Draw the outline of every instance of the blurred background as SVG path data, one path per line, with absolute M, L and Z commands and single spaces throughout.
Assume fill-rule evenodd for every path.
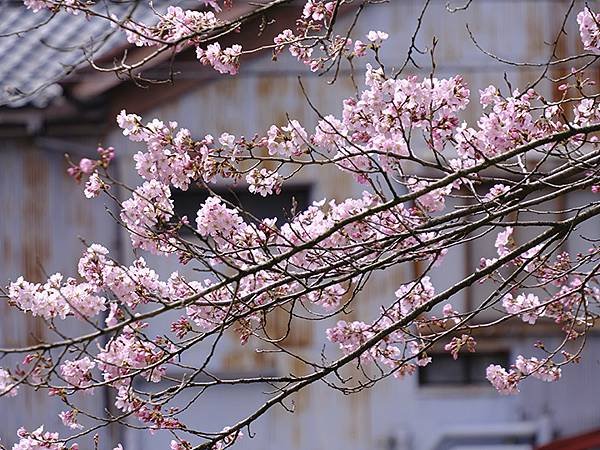
M 134 258 L 128 238 L 107 212 L 116 208 L 106 199 L 87 200 L 66 172 L 65 152 L 73 158 L 94 157 L 97 145 L 115 147 L 117 175 L 132 187 L 139 183 L 131 156 L 142 148 L 123 137 L 114 120 L 121 108 L 149 119 L 174 120 L 200 137 L 225 132 L 248 136 L 264 132 L 272 123 L 284 125 L 289 115 L 311 129 L 317 118 L 302 94 L 297 76 L 300 72 L 308 96 L 323 114 L 340 114 L 342 99 L 354 94 L 349 70 L 343 68 L 334 84 L 329 84 L 332 74 L 317 77 L 287 54 L 274 63 L 268 50 L 243 59 L 238 77 L 222 76 L 197 62 L 192 52 L 183 52 L 173 63 L 158 59 L 143 72 L 147 77 L 164 78 L 174 69 L 176 83 L 143 86 L 79 65 L 84 45 L 95 50 L 96 61 L 108 63 L 127 47 L 103 22 L 60 14 L 43 27 L 18 35 L 0 38 L 0 279 L 3 283 L 22 275 L 29 281 L 41 281 L 54 271 L 74 276 L 84 243 L 101 242 L 125 264 Z M 580 364 L 565 368 L 560 382 L 552 384 L 526 380 L 519 396 L 501 397 L 485 379 L 485 367 L 492 362 L 508 365 L 519 354 L 530 355 L 540 338 L 549 345 L 561 338 L 552 328 L 511 322 L 478 336 L 478 352 L 451 361 L 449 354 L 434 355 L 432 364 L 404 380 L 389 379 L 350 397 L 319 384 L 301 392 L 294 398 L 294 415 L 275 407 L 254 425 L 255 438 L 244 437 L 236 449 L 317 450 L 521 450 L 537 448 L 575 450 L 600 449 L 600 340 L 596 332 L 590 335 Z M 478 118 L 478 90 L 493 84 L 504 89 L 522 87 L 539 77 L 540 67 L 507 65 L 479 50 L 469 36 L 467 24 L 481 48 L 503 59 L 543 63 L 551 57 L 553 42 L 571 2 L 564 0 L 476 0 L 465 10 L 449 13 L 445 0 L 431 0 L 415 44 L 420 48 L 431 47 L 433 36 L 437 38 L 435 75 L 440 78 L 463 74 L 472 91 L 472 104 L 464 118 L 472 125 Z M 394 0 L 367 8 L 352 36 L 361 40 L 372 28 L 390 33 L 381 57 L 386 67 L 398 67 L 403 62 L 424 3 L 419 0 Z M 187 425 L 218 431 L 265 401 L 266 386 L 218 388 L 202 396 L 183 418 Z M 349 177 L 306 171 L 273 199 L 256 201 L 250 206 L 257 217 L 276 217 L 294 196 L 301 206 L 323 198 L 343 199 L 362 192 Z M 67 432 L 57 416 L 62 404 L 46 395 L 23 389 L 17 398 L 0 400 L 0 443 L 13 443 L 20 425 L 32 429 L 43 423 L 48 430 Z M 224 376 L 301 373 L 307 369 L 293 362 L 246 350 L 233 337 L 214 358 L 212 370 Z M 378 274 L 352 310 L 355 317 L 371 317 L 398 287 L 421 269 L 416 265 Z M 45 337 L 44 323 L 0 305 L 0 347 L 32 344 Z M 451 251 L 434 281 L 440 290 L 475 270 L 481 257 L 494 256 L 493 239 L 487 249 L 464 246 Z M 167 449 L 171 436 L 167 433 L 153 434 L 116 426 L 102 432 L 102 449 L 121 441 L 127 450 Z M 249 48 L 263 44 L 282 29 L 292 27 L 302 2 L 296 2 L 275 11 L 268 33 L 258 34 L 259 23 L 250 23 L 231 39 Z M 324 342 L 324 329 L 332 324 L 305 322 L 294 328 L 285 343 L 302 354 L 318 355 Z M 43 20 L 16 2 L 0 2 L 0 34 L 27 29 Z M 582 51 L 574 16 L 585 4 L 578 1 L 557 49 L 561 57 Z M 176 193 L 175 202 L 180 211 L 194 211 L 206 196 L 200 191 Z M 110 402 L 110 393 L 97 393 L 81 400 L 86 407 L 100 415 Z M 476 285 L 452 302 L 461 311 L 473 306 L 482 292 Z M 416 56 L 421 69 L 413 67 L 406 73 L 429 77 L 432 67 L 429 55 Z M 176 261 L 146 257 L 165 276 L 178 267 Z M 230 16 L 240 15 L 250 3 L 238 0 Z M 350 10 L 340 18 L 340 27 L 348 27 L 354 17 Z M 541 87 L 546 98 L 557 97 L 554 85 Z M 553 77 L 566 73 L 570 67 L 557 65 L 551 68 Z M 583 231 L 597 236 L 600 226 L 596 220 Z M 356 79 L 362 84 L 363 61 L 357 61 Z M 563 203 L 587 201 L 583 192 L 576 198 L 562 199 Z M 166 320 L 151 324 L 157 333 L 168 324 Z M 590 67 L 589 75 L 600 78 L 598 67 Z M 578 251 L 578 242 L 569 242 L 569 251 Z M 139 17 L 152 12 L 141 7 Z M 247 195 L 241 186 L 237 195 Z M 79 326 L 73 322 L 72 336 Z

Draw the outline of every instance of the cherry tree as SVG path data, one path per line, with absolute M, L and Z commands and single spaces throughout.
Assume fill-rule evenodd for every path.
M 103 243 L 88 244 L 79 261 L 76 279 L 55 272 L 42 284 L 18 278 L 6 286 L 6 302 L 23 313 L 42 318 L 57 338 L 25 347 L 0 349 L 3 355 L 17 355 L 21 362 L 0 368 L 0 396 L 16 396 L 27 388 L 62 399 L 66 409 L 59 415 L 68 430 L 20 429 L 13 450 L 78 449 L 78 439 L 112 423 L 135 423 L 136 428 L 172 433 L 171 450 L 227 448 L 235 443 L 264 413 L 277 406 L 286 407 L 292 395 L 318 381 L 350 395 L 391 376 L 400 380 L 432 362 L 429 351 L 438 343 L 455 358 L 477 350 L 477 331 L 512 320 L 534 327 L 541 322 L 552 324 L 564 337 L 558 346 L 537 345 L 538 356 L 520 354 L 510 366 L 489 365 L 485 376 L 500 394 L 517 394 L 522 380 L 530 377 L 552 383 L 578 359 L 588 332 L 598 319 L 600 250 L 597 237 L 580 234 L 581 225 L 598 219 L 600 199 L 563 208 L 559 217 L 546 204 L 574 192 L 600 193 L 600 104 L 598 91 L 586 72 L 600 55 L 600 15 L 587 6 L 580 11 L 569 9 L 552 45 L 555 50 L 569 22 L 577 22 L 584 52 L 537 65 L 541 76 L 528 87 L 491 86 L 472 93 L 460 74 L 444 79 L 405 74 L 419 53 L 435 58 L 435 40 L 427 51 L 412 43 L 396 67 L 384 67 L 379 56 L 389 34 L 376 28 L 365 36 L 354 36 L 354 27 L 366 7 L 379 7 L 377 0 L 307 0 L 293 28 L 273 36 L 271 45 L 247 49 L 244 41 L 226 48 L 219 43 L 254 18 L 288 1 L 271 1 L 231 20 L 221 19 L 232 1 L 205 1 L 191 11 L 173 5 L 146 24 L 135 20 L 131 13 L 118 17 L 80 0 L 24 0 L 31 13 L 84 15 L 108 21 L 134 46 L 149 48 L 139 60 L 122 59 L 103 67 L 88 57 L 95 69 L 145 82 L 139 70 L 158 56 L 193 49 L 199 62 L 226 76 L 236 76 L 249 54 L 270 49 L 275 58 L 284 51 L 334 83 L 342 66 L 349 65 L 357 92 L 340 105 L 338 115 L 323 115 L 305 94 L 319 124 L 312 130 L 290 116 L 285 125 L 274 125 L 250 138 L 223 133 L 215 136 L 180 127 L 166 117 L 144 117 L 123 109 L 115 119 L 124 136 L 140 147 L 134 158 L 140 185 L 129 187 L 117 180 L 110 164 L 119 149 L 99 147 L 97 158 L 71 162 L 69 172 L 88 199 L 104 195 L 120 207 L 117 220 L 129 235 L 133 248 L 196 268 L 197 278 L 185 277 L 176 271 L 163 280 L 141 255 L 128 266 L 113 257 Z M 350 175 L 364 193 L 344 200 L 322 199 L 304 209 L 294 208 L 286 223 L 255 217 L 241 206 L 218 195 L 214 184 L 225 181 L 242 186 L 266 201 L 304 171 Z M 270 385 L 270 398 L 246 417 L 220 430 L 198 430 L 183 422 L 174 403 L 187 389 L 204 393 L 216 387 L 256 383 Z M 214 376 L 208 367 L 226 335 L 234 334 L 247 352 L 271 352 L 279 358 L 297 359 L 311 369 L 307 374 L 229 378 Z M 422 270 L 410 281 L 400 285 L 374 317 L 348 318 L 374 274 L 417 261 Z M 481 260 L 464 279 L 448 287 L 436 287 L 433 277 L 451 248 L 477 242 Z M 310 360 L 286 346 L 285 337 L 302 321 L 323 321 L 330 324 L 323 336 L 323 352 Z M 196 187 L 211 193 L 192 218 L 177 215 L 171 193 Z M 77 406 L 81 395 L 106 387 L 113 393 L 114 409 L 101 418 Z M 489 288 L 473 308 L 462 310 L 452 302 L 462 291 L 479 284 Z M 164 316 L 177 317 L 157 336 L 147 333 L 148 326 Z M 463 120 L 468 104 L 478 103 L 484 112 L 473 124 Z M 167 388 L 146 393 L 134 383 L 141 378 L 152 384 L 167 380 Z M 567 239 L 583 241 L 588 251 L 568 254 L 562 246 Z M 90 330 L 73 337 L 65 323 L 74 317 Z M 567 62 L 573 69 L 559 78 L 551 78 L 548 68 Z M 268 326 L 276 313 L 288 319 L 281 335 Z M 550 99 L 541 95 L 540 83 L 555 84 L 560 97 Z M 341 12 L 354 14 L 351 27 L 341 28 L 337 20 Z M 193 349 L 202 349 L 193 366 L 183 358 Z M 534 230 L 532 239 L 522 240 L 516 230 Z M 116 186 L 129 192 L 125 201 L 114 194 Z M 362 377 L 345 376 L 347 367 L 357 368 Z M 447 9 L 452 13 L 470 6 L 471 1 Z M 415 37 L 428 6 L 427 0 L 415 29 Z M 80 416 L 97 424 L 83 428 Z

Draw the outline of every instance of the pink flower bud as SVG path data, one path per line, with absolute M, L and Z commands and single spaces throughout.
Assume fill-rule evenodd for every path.
M 87 158 L 82 158 L 79 164 L 79 169 L 85 174 L 91 174 L 93 171 L 95 167 L 96 163 L 93 161 Z

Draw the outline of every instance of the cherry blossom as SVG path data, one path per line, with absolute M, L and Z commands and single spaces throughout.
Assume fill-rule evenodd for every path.
M 102 181 L 97 173 L 93 173 L 89 178 L 85 188 L 84 193 L 87 198 L 94 198 L 98 196 L 103 189 L 105 185 Z
M 39 316 L 50 319 L 58 316 L 63 319 L 72 314 L 84 318 L 94 317 L 105 309 L 105 298 L 95 295 L 94 287 L 86 283 L 78 283 L 72 278 L 64 279 L 62 274 L 58 273 L 51 276 L 45 284 L 27 282 L 21 277 L 9 286 L 9 298 L 24 311 L 31 312 L 33 316 Z
M 63 450 L 67 449 L 72 450 L 77 450 L 78 448 L 77 444 L 74 444 L 67 448 L 59 439 L 59 433 L 44 431 L 44 427 L 41 426 L 32 432 L 28 432 L 23 428 L 19 429 L 17 433 L 20 439 L 18 443 L 13 446 L 11 450 Z
M 297 120 L 291 120 L 288 125 L 283 127 L 271 126 L 267 133 L 268 139 L 267 147 L 270 155 L 298 156 L 305 152 L 307 149 L 308 136 L 305 130 L 299 123 Z
M 339 370 L 352 361 L 400 379 L 433 362 L 429 350 L 436 341 L 455 359 L 477 350 L 477 330 L 489 324 L 480 312 L 493 307 L 506 320 L 534 325 L 542 317 L 570 342 L 583 338 L 598 317 L 591 305 L 600 302 L 595 270 L 600 254 L 595 238 L 586 236 L 587 250 L 569 253 L 553 245 L 595 215 L 594 204 L 565 209 L 563 217 L 531 222 L 523 212 L 538 214 L 545 188 L 551 185 L 550 200 L 575 192 L 598 192 L 599 180 L 595 168 L 600 108 L 595 96 L 586 93 L 593 85 L 576 66 L 557 89 L 562 100 L 550 101 L 534 88 L 504 90 L 493 84 L 479 91 L 478 118 L 468 121 L 471 90 L 461 75 L 443 77 L 396 73 L 380 61 L 380 48 L 390 36 L 384 31 L 369 31 L 364 42 L 329 30 L 338 4 L 331 1 L 307 0 L 293 29 L 284 29 L 268 46 L 275 57 L 286 50 L 313 71 L 370 54 L 372 61 L 364 66 L 364 86 L 335 105 L 332 114 L 315 113 L 314 120 L 284 118 L 247 138 L 225 128 L 208 135 L 162 118 L 147 118 L 123 109 L 115 119 L 124 136 L 136 145 L 134 161 L 140 184 L 129 187 L 115 180 L 110 165 L 116 149 L 99 147 L 97 157 L 71 162 L 68 171 L 90 199 L 104 194 L 121 209 L 116 217 L 128 233 L 134 251 L 126 258 L 98 243 L 87 244 L 77 265 L 77 279 L 58 272 L 37 283 L 19 277 L 8 288 L 9 305 L 48 321 L 61 340 L 52 344 L 65 353 L 33 345 L 22 364 L 0 370 L 0 395 L 14 396 L 19 388 L 45 389 L 70 407 L 58 415 L 70 430 L 86 429 L 76 421 L 81 409 L 73 404 L 79 392 L 92 393 L 99 386 L 110 388 L 116 409 L 152 432 L 171 431 L 170 450 L 188 450 L 194 445 L 178 437 L 189 429 L 170 400 L 191 386 L 202 391 L 220 383 L 210 375 L 213 351 L 194 367 L 188 363 L 191 348 L 204 352 L 203 342 L 217 347 L 222 337 L 232 334 L 240 345 L 281 356 L 293 354 L 286 341 L 300 319 L 324 321 L 324 343 L 313 377 L 337 384 L 342 392 L 351 392 Z M 227 24 L 217 13 L 230 2 L 203 1 L 213 10 L 196 11 L 169 5 L 153 23 L 122 22 L 128 40 L 133 46 L 195 51 L 198 60 L 224 75 L 237 75 L 242 55 L 255 51 L 234 42 L 226 47 L 209 33 Z M 224 187 L 246 187 L 258 202 L 280 193 L 286 182 L 302 172 L 303 180 L 315 176 L 337 176 L 353 189 L 313 201 L 306 208 L 293 203 L 285 223 L 253 217 L 243 207 L 216 194 Z M 544 358 L 518 356 L 511 367 L 490 364 L 485 377 L 502 394 L 517 394 L 520 382 L 529 377 L 552 383 L 562 376 L 562 366 L 578 358 L 563 351 L 566 360 L 558 363 L 559 347 Z M 492 254 L 455 284 L 444 283 L 444 256 L 455 246 L 469 243 L 476 256 Z M 32 432 L 21 429 L 14 450 L 77 450 L 41 427 Z M 396 290 L 373 299 L 361 297 L 372 275 L 381 270 L 411 266 L 394 280 Z M 172 192 L 203 188 L 212 194 L 193 208 L 194 217 L 177 217 Z M 577 17 L 585 49 L 598 54 L 598 16 L 586 7 Z M 218 450 L 231 446 L 255 419 L 251 418 L 207 436 L 207 448 Z M 493 289 L 492 297 L 474 299 L 479 307 L 456 311 L 456 296 L 480 282 Z M 31 11 L 51 8 L 75 13 L 86 5 L 24 0 Z M 74 339 L 60 328 L 74 318 L 92 331 Z M 517 242 L 524 226 L 544 228 L 529 242 Z M 272 331 L 281 313 L 290 319 L 287 332 Z M 169 274 L 162 263 L 177 262 L 186 267 Z M 142 380 L 154 384 L 158 393 L 137 389 Z M 357 308 L 364 301 L 377 302 L 375 308 Z M 123 202 L 111 187 L 126 193 Z M 480 238 L 495 235 L 493 245 Z M 291 393 L 285 385 L 275 395 Z M 304 381 L 291 380 L 289 389 Z M 285 404 L 284 396 L 272 404 Z
M 263 168 L 262 170 L 254 169 L 246 176 L 246 180 L 249 185 L 249 191 L 253 193 L 259 194 L 264 197 L 265 197 L 274 193 L 279 193 L 281 189 L 282 177 L 277 172 L 273 172 Z
M 369 32 L 366 37 L 373 45 L 377 47 L 381 45 L 383 41 L 387 40 L 389 36 L 388 34 L 382 31 L 369 31 Z
M 504 194 L 510 191 L 510 187 L 507 186 L 503 184 L 496 184 L 491 188 L 484 198 L 487 201 L 491 201 L 495 200 L 499 198 Z M 503 242 L 505 239 L 504 235 L 501 239 Z M 506 245 L 507 241 L 504 245 Z
M 587 7 L 577 14 L 577 21 L 579 25 L 580 35 L 582 41 L 585 49 L 596 53 L 600 53 L 600 33 L 598 24 L 599 24 L 600 15 L 594 13 Z
M 514 394 L 518 392 L 518 384 L 520 380 L 520 375 L 516 372 L 512 371 L 508 372 L 505 369 L 498 365 L 490 365 L 486 370 L 486 377 L 499 393 L 506 395 Z
M 506 227 L 506 229 L 498 234 L 496 238 L 495 245 L 497 252 L 499 256 L 504 256 L 509 253 L 512 240 L 513 228 L 511 227 Z
M 543 362 L 534 357 L 529 358 L 525 358 L 520 354 L 515 361 L 515 366 L 522 374 L 527 376 L 530 375 L 543 381 L 550 382 L 557 381 L 561 376 L 561 368 L 554 365 L 550 360 Z
M 155 180 L 149 180 L 135 190 L 131 198 L 123 202 L 121 218 L 130 231 L 131 239 L 133 246 L 159 254 L 173 251 L 169 238 L 156 237 L 153 231 L 156 227 L 168 228 L 168 224 L 174 213 L 169 187 Z
M 410 283 L 402 286 L 394 293 L 398 299 L 400 307 L 400 313 L 403 315 L 408 315 L 419 306 L 423 305 L 431 299 L 435 294 L 435 290 L 428 276 L 424 276 L 418 283 Z
M 67 383 L 76 388 L 86 388 L 92 384 L 92 379 L 91 370 L 97 365 L 88 357 L 81 358 L 83 359 L 73 361 L 67 360 L 61 366 L 61 375 Z
M 126 375 L 133 370 L 140 369 L 144 369 L 149 366 L 160 361 L 164 356 L 164 352 L 160 351 L 154 344 L 144 341 L 136 336 L 132 330 L 127 330 L 115 339 L 110 341 L 100 352 L 97 357 L 99 369 L 103 371 L 104 378 L 109 380 Z M 146 379 L 155 383 L 160 381 L 165 372 L 165 367 L 159 366 L 146 370 L 142 370 Z M 126 391 L 122 390 L 121 395 L 127 395 Z
M 523 321 L 533 325 L 542 313 L 538 307 L 542 304 L 539 299 L 535 294 L 520 294 L 516 297 L 509 293 L 503 297 L 502 304 L 508 313 L 513 314 L 520 314 Z
M 217 42 L 212 44 L 209 44 L 206 50 L 205 50 L 197 46 L 196 53 L 197 57 L 202 64 L 207 65 L 211 65 L 217 72 L 224 74 L 236 75 L 239 69 L 239 58 L 242 52 L 242 46 L 237 44 L 229 48 L 221 49 L 220 44 Z
M 242 218 L 238 214 L 237 210 L 227 207 L 219 197 L 209 197 L 198 211 L 196 220 L 197 230 L 202 236 L 210 236 L 218 239 L 222 244 L 232 239 L 233 235 L 236 234 L 244 222 Z
M 79 429 L 83 429 L 83 426 L 77 422 L 77 410 L 70 410 L 68 411 L 62 411 L 59 416 L 64 425 L 69 428 L 75 430 Z
M 40 11 L 49 7 L 50 5 L 48 1 L 46 0 L 24 0 L 24 5 L 33 12 L 36 13 Z
M 13 379 L 9 373 L 4 369 L 0 368 L 0 396 L 6 395 L 12 397 L 16 396 L 18 392 L 19 386 L 16 385 Z

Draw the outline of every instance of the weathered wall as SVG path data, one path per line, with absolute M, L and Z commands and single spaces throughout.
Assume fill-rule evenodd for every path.
M 596 402 L 600 389 L 592 380 L 598 365 L 597 351 L 600 342 L 595 337 L 589 341 L 583 364 L 566 369 L 564 380 L 552 386 L 537 382 L 526 382 L 521 397 L 499 397 L 491 387 L 419 388 L 416 376 L 403 381 L 387 380 L 369 391 L 346 397 L 321 385 L 311 387 L 294 398 L 296 412 L 293 416 L 277 407 L 255 425 L 256 437 L 239 444 L 243 449 L 351 449 L 432 450 L 448 431 L 463 427 L 504 426 L 515 429 L 514 424 L 527 420 L 539 433 L 549 423 L 553 434 L 570 434 L 600 425 L 600 409 Z M 516 61 L 544 61 L 549 55 L 549 47 L 544 43 L 552 41 L 568 1 L 522 1 L 498 0 L 473 2 L 468 11 L 450 15 L 444 12 L 446 1 L 433 1 L 417 42 L 420 48 L 427 47 L 434 35 L 440 39 L 435 53 L 438 78 L 463 73 L 472 89 L 475 105 L 478 99 L 477 90 L 492 84 L 504 86 L 504 72 L 514 86 L 521 86 L 535 79 L 538 72 L 532 68 L 502 66 L 475 48 L 468 38 L 466 22 L 483 48 L 501 57 L 510 55 Z M 243 64 L 238 78 L 221 77 L 190 91 L 175 101 L 142 113 L 146 119 L 176 120 L 199 136 L 224 132 L 249 135 L 265 130 L 272 123 L 285 123 L 287 114 L 311 127 L 316 119 L 302 96 L 296 75 L 302 67 L 285 55 L 274 65 L 268 57 Z M 391 35 L 384 47 L 384 61 L 387 67 L 398 66 L 404 57 L 422 2 L 406 0 L 368 9 L 353 36 L 361 37 L 371 29 L 387 30 Z M 189 415 L 193 422 L 205 428 L 220 429 L 231 415 L 241 417 L 252 409 L 250 402 L 265 401 L 261 387 L 216 390 L 203 398 Z M 281 374 L 301 370 L 267 358 L 259 359 L 233 341 L 219 355 L 218 371 L 250 373 L 276 369 Z M 305 72 L 303 82 L 311 99 L 323 113 L 340 113 L 341 99 L 351 93 L 352 86 L 346 72 L 333 87 L 324 80 Z M 403 269 L 377 276 L 355 307 L 355 316 L 371 316 L 403 279 Z M 361 188 L 339 172 L 328 174 L 305 171 L 303 178 L 314 184 L 314 199 L 341 198 L 360 193 Z M 436 283 L 447 287 L 473 268 L 467 267 L 465 252 L 457 250 L 449 254 L 442 273 L 436 275 Z M 534 337 L 498 336 L 486 344 L 495 348 L 510 348 L 512 358 L 521 353 L 531 354 Z M 299 333 L 305 338 L 299 344 L 303 350 L 314 354 L 320 350 L 325 323 Z M 128 443 L 133 448 L 146 448 L 151 442 L 165 445 L 168 438 L 130 433 Z M 127 142 L 115 131 L 109 141 L 123 153 L 137 151 L 137 145 Z M 561 45 L 560 51 L 577 52 L 576 32 L 570 23 L 570 40 Z M 424 56 L 422 72 L 411 68 L 412 73 L 429 74 L 429 59 Z M 472 122 L 480 109 L 474 105 L 464 117 Z M 126 174 L 133 185 L 137 180 L 129 170 Z M 551 98 L 553 91 L 543 86 L 544 94 Z M 165 274 L 173 268 L 170 264 L 163 264 Z M 597 223 L 588 231 L 597 235 Z
M 497 425 L 548 419 L 555 433 L 570 434 L 600 425 L 598 371 L 598 338 L 591 339 L 581 365 L 566 369 L 564 379 L 553 387 L 539 382 L 526 382 L 519 397 L 500 397 L 489 387 L 420 389 L 414 376 L 403 381 L 387 380 L 370 390 L 347 398 L 319 384 L 299 394 L 294 400 L 296 414 L 290 415 L 281 408 L 272 410 L 251 429 L 258 433 L 255 439 L 245 438 L 240 449 L 333 449 L 431 450 L 447 430 L 468 426 Z M 3 280 L 24 274 L 31 279 L 41 279 L 45 271 L 72 274 L 82 247 L 75 236 L 110 244 L 115 239 L 114 226 L 101 208 L 93 208 L 65 175 L 63 157 L 23 142 L 3 141 L 0 148 L 0 275 Z M 440 42 L 435 53 L 439 77 L 463 73 L 474 93 L 492 83 L 502 85 L 504 73 L 518 87 L 535 78 L 534 69 L 501 66 L 474 48 L 464 26 L 468 22 L 481 45 L 492 53 L 522 61 L 543 61 L 549 53 L 545 42 L 551 41 L 568 1 L 558 0 L 482 0 L 474 2 L 468 11 L 449 15 L 444 12 L 446 0 L 433 0 L 417 43 L 425 48 L 435 34 Z M 283 123 L 287 115 L 311 126 L 315 118 L 301 94 L 296 76 L 299 64 L 284 56 L 274 65 L 268 57 L 243 64 L 239 78 L 221 76 L 152 111 L 136 111 L 148 119 L 176 120 L 199 136 L 224 132 L 249 135 L 265 130 L 270 123 Z M 385 45 L 384 60 L 387 66 L 398 66 L 402 61 L 423 2 L 415 0 L 396 0 L 367 10 L 354 36 L 361 37 L 371 28 L 389 31 L 391 38 Z M 241 417 L 264 399 L 265 386 L 214 390 L 188 411 L 187 424 L 219 431 L 233 415 Z M 57 409 L 40 395 L 3 401 L 14 413 L 0 423 L 0 439 L 11 440 L 15 429 L 21 425 L 35 426 L 44 421 L 52 429 L 62 429 L 56 417 Z M 283 374 L 303 370 L 249 351 L 232 339 L 218 356 L 213 369 L 232 374 L 272 371 Z M 325 113 L 339 113 L 341 99 L 351 93 L 351 84 L 345 73 L 333 87 L 307 72 L 303 80 L 311 99 Z M 355 317 L 369 317 L 386 300 L 411 269 L 407 268 L 377 276 L 355 309 Z M 306 170 L 303 179 L 314 184 L 314 198 L 344 198 L 361 192 L 350 178 L 339 173 L 327 175 Z M 42 334 L 40 323 L 6 311 L 4 306 L 0 324 L 1 345 L 11 345 L 32 339 L 31 333 Z M 131 186 L 139 182 L 127 160 L 140 146 L 127 141 L 115 129 L 106 138 L 104 144 L 116 146 L 126 179 Z M 128 432 L 127 450 L 168 448 L 169 435 Z M 320 351 L 325 323 L 295 332 L 295 346 L 309 353 Z M 449 255 L 438 283 L 450 285 L 467 271 L 464 252 L 457 251 Z M 531 353 L 534 337 L 499 336 L 490 345 L 511 349 L 511 356 Z M 576 50 L 576 34 L 570 26 L 572 40 L 564 45 L 563 52 Z M 164 276 L 175 267 L 175 263 L 160 263 Z M 470 121 L 478 114 L 475 106 L 465 117 Z M 428 73 L 428 58 L 423 58 L 423 74 Z M 192 357 L 201 357 L 202 348 Z
M 0 144 L 0 278 L 3 282 L 15 279 L 21 275 L 27 280 L 37 282 L 45 280 L 49 274 L 60 272 L 67 276 L 77 276 L 77 261 L 84 247 L 78 237 L 94 242 L 104 242 L 111 247 L 115 229 L 104 212 L 100 200 L 96 206 L 85 200 L 81 191 L 66 173 L 66 164 L 63 154 L 43 147 L 32 140 L 3 139 Z M 18 397 L 10 399 L 3 397 L 0 425 L 0 442 L 13 442 L 16 437 L 16 430 L 23 425 L 32 430 L 45 423 L 48 429 L 66 431 L 57 414 L 67 408 L 55 399 L 23 388 Z M 57 335 L 50 332 L 42 320 L 17 312 L 3 301 L 0 304 L 0 347 L 13 347 L 36 343 L 41 339 L 59 339 Z M 95 395 L 84 398 L 83 403 L 93 411 L 100 412 L 104 406 L 103 393 L 99 391 Z M 70 334 L 74 335 L 82 330 L 81 324 L 73 320 L 68 328 Z M 93 152 L 94 142 L 87 142 Z M 2 365 L 9 362 L 3 359 Z

